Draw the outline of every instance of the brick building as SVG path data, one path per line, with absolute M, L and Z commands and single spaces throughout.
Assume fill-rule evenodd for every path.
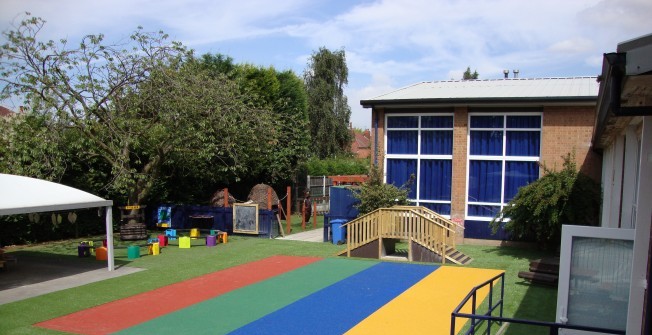
M 539 162 L 550 168 L 561 168 L 564 154 L 574 152 L 577 166 L 596 180 L 600 180 L 601 164 L 599 157 L 590 149 L 599 85 L 595 77 L 575 77 L 571 78 L 545 78 L 422 82 L 361 102 L 364 107 L 371 109 L 372 126 L 371 137 L 372 162 L 380 167 L 384 174 L 386 182 L 401 186 L 409 182 L 411 175 L 415 177 L 410 185 L 409 197 L 415 204 L 427 207 L 458 222 L 464 222 L 466 238 L 491 239 L 508 239 L 507 235 L 501 231 L 492 235 L 488 223 L 516 193 L 518 188 L 539 178 L 543 172 Z
M 371 139 L 370 131 L 367 129 L 362 132 L 360 132 L 350 129 L 352 137 L 351 147 L 350 149 L 353 154 L 358 158 L 369 158 L 371 155 L 370 137 Z

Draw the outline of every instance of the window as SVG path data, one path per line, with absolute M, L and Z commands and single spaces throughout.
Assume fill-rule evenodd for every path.
M 489 221 L 517 194 L 519 188 L 539 178 L 539 168 L 538 164 L 540 153 L 541 131 L 541 113 L 520 114 L 514 113 L 490 114 L 469 113 L 468 183 L 466 220 Z
M 418 205 L 427 207 L 443 215 L 450 216 L 451 202 L 452 163 L 453 135 L 453 113 L 426 113 L 418 115 L 388 114 L 386 118 L 386 153 L 385 157 L 386 177 L 385 181 L 398 187 L 406 186 L 410 188 L 408 195 L 409 199 Z M 413 180 L 409 179 L 414 176 Z

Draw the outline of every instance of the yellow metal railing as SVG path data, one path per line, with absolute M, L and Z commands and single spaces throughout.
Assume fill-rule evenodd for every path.
M 347 239 L 347 256 L 351 257 L 351 251 L 379 238 L 387 238 L 408 240 L 410 244 L 415 241 L 427 248 L 441 255 L 443 260 L 449 247 L 455 247 L 455 241 L 458 225 L 438 214 L 424 207 L 408 206 L 394 206 L 396 207 L 378 209 L 343 225 L 346 229 Z

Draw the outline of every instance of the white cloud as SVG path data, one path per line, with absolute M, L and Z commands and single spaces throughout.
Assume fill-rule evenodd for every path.
M 551 52 L 572 53 L 580 53 L 590 51 L 594 46 L 593 42 L 588 39 L 579 37 L 558 42 L 550 46 L 549 49 Z
M 481 78 L 501 78 L 503 69 L 519 69 L 522 77 L 566 76 L 596 74 L 601 70 L 601 54 L 615 50 L 617 43 L 652 32 L 649 16 L 652 11 L 652 1 L 648 0 L 412 0 L 378 0 L 350 1 L 306 0 L 251 0 L 229 1 L 190 0 L 181 2 L 174 0 L 114 0 L 110 1 L 46 0 L 2 0 L 0 7 L 0 28 L 5 31 L 18 13 L 29 11 L 48 20 L 46 37 L 55 39 L 95 33 L 106 33 L 108 42 L 127 37 L 139 24 L 147 30 L 162 30 L 201 53 L 215 50 L 236 55 L 265 66 L 276 65 L 284 69 L 289 65 L 301 76 L 310 54 L 322 46 L 332 49 L 345 48 L 349 70 L 349 103 L 355 110 L 359 100 L 419 81 L 459 79 L 467 66 L 479 72 Z

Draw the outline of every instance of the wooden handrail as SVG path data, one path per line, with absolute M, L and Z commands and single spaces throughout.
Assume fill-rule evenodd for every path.
M 410 241 L 415 241 L 427 248 L 441 255 L 443 260 L 449 247 L 455 247 L 455 239 L 459 225 L 424 207 L 408 206 L 397 206 L 390 208 L 382 208 L 378 209 L 344 224 L 347 229 L 347 257 L 352 250 L 380 238 L 404 239 Z

